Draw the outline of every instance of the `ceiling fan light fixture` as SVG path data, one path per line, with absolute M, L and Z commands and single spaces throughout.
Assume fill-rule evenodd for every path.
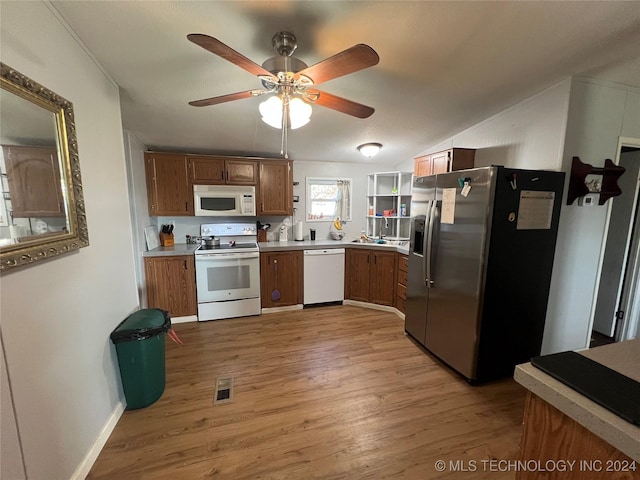
M 284 109 L 284 102 L 280 96 L 274 95 L 259 105 L 259 111 L 262 117 L 262 121 L 274 128 L 282 129 L 282 120 Z M 312 112 L 312 106 L 297 97 L 289 100 L 289 125 L 291 129 L 297 129 L 309 123 Z
M 364 156 L 368 158 L 372 158 L 379 152 L 383 145 L 379 143 L 366 143 L 357 147 L 358 151 Z
M 283 103 L 280 97 L 274 95 L 265 101 L 261 102 L 259 106 L 259 111 L 262 117 L 262 121 L 273 128 L 281 128 L 282 122 Z

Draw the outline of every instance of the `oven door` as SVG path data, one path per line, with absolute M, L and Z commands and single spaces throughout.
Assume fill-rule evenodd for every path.
M 259 298 L 260 291 L 259 252 L 235 252 L 233 253 L 221 253 L 199 254 L 195 257 L 196 273 L 197 301 L 203 303 L 253 298 Z

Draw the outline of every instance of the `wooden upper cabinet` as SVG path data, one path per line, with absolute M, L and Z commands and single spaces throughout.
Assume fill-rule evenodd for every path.
M 424 155 L 414 159 L 414 176 L 418 177 L 432 175 L 432 168 L 431 155 Z
M 424 176 L 453 171 L 474 168 L 475 149 L 454 148 L 447 150 L 414 158 L 414 176 Z
M 218 184 L 239 185 L 256 185 L 258 180 L 258 163 L 256 160 L 244 159 L 228 159 L 223 157 L 207 156 L 198 156 L 188 155 L 188 157 L 191 184 L 212 185 Z
M 210 157 L 206 156 L 189 156 L 188 159 L 191 184 L 225 184 L 225 160 L 221 158 Z
M 154 216 L 183 216 L 194 215 L 192 184 L 189 179 L 187 157 L 183 154 L 145 152 L 145 166 L 149 215 Z
M 293 193 L 292 162 L 289 160 L 262 160 L 260 163 L 258 196 L 259 200 L 258 211 L 258 215 L 293 215 Z
M 256 185 L 258 181 L 258 162 L 251 160 L 226 160 L 225 164 L 226 174 L 226 180 L 227 184 L 242 185 Z
M 3 146 L 5 163 L 12 208 L 12 214 L 14 218 L 35 217 L 65 217 L 64 199 L 62 195 L 60 172 L 57 149 L 50 147 Z

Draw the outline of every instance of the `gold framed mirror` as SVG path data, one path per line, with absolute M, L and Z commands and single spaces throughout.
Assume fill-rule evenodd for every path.
M 88 235 L 72 103 L 3 63 L 0 63 L 0 171 L 2 191 L 0 202 L 0 271 L 4 273 L 9 270 L 74 251 L 89 245 Z

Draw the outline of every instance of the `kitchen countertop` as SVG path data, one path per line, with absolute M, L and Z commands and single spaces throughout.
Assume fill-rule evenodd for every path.
M 529 363 L 516 366 L 514 378 L 519 383 L 536 395 L 550 404 L 572 419 L 636 461 L 640 461 L 640 427 L 636 426 L 587 398 Z M 577 352 L 636 381 L 640 381 L 640 339 L 637 339 L 594 348 Z M 624 396 L 624 391 L 619 393 Z
M 201 245 L 198 244 L 175 244 L 174 246 L 166 247 L 161 246 L 148 251 L 143 252 L 143 257 L 171 256 L 184 255 L 189 255 L 193 254 L 196 249 Z
M 292 241 L 282 242 L 276 241 L 259 243 L 260 252 L 273 251 L 302 250 L 334 248 L 361 248 L 382 250 L 395 251 L 404 254 L 408 254 L 409 244 L 408 240 L 405 245 L 393 245 L 387 244 L 365 243 L 354 242 L 345 240 L 336 240 L 326 239 L 324 240 L 314 240 Z
M 328 239 L 311 241 L 310 240 L 281 242 L 277 241 L 258 243 L 260 252 L 273 251 L 284 251 L 314 249 L 339 248 L 363 248 L 392 251 L 396 251 L 403 254 L 408 254 L 408 243 L 402 246 L 398 245 L 367 243 L 352 242 L 343 240 L 337 241 Z M 195 250 L 199 247 L 199 244 L 175 244 L 174 246 L 168 247 L 161 246 L 151 250 L 143 252 L 143 257 L 172 256 L 193 254 Z

